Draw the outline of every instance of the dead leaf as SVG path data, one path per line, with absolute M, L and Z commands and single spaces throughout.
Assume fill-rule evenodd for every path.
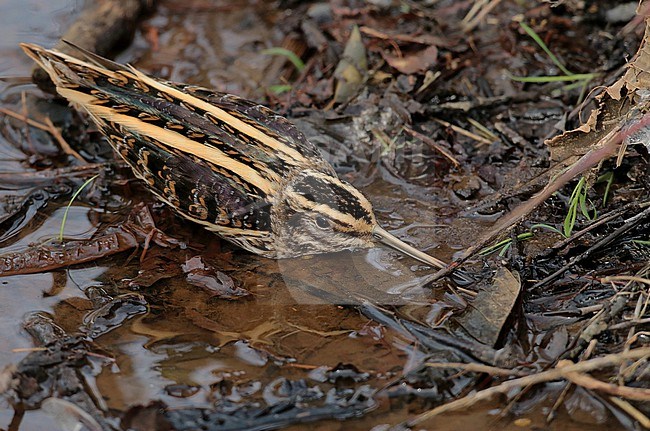
M 588 120 L 578 128 L 564 133 L 546 142 L 551 151 L 551 158 L 553 162 L 562 164 L 552 171 L 557 172 L 575 160 L 577 156 L 582 156 L 600 144 L 603 138 L 615 131 L 625 130 L 634 117 L 638 117 L 649 109 L 648 97 L 643 95 L 639 91 L 647 92 L 650 88 L 650 22 L 646 22 L 645 34 L 641 44 L 633 59 L 628 63 L 626 72 L 617 82 L 606 88 L 604 92 L 596 98 L 598 106 L 590 115 Z M 638 115 L 631 115 L 635 110 Z
M 6 392 L 10 389 L 15 385 L 14 376 L 16 369 L 15 365 L 11 364 L 3 369 L 0 373 L 0 396 Z
M 246 290 L 235 286 L 233 279 L 223 272 L 217 271 L 204 263 L 200 256 L 195 256 L 182 265 L 182 268 L 185 273 L 188 283 L 204 289 L 213 296 L 224 298 L 235 298 L 247 296 L 251 293 Z
M 384 40 L 400 42 L 421 44 L 422 45 L 451 46 L 453 42 L 430 34 L 423 34 L 415 36 L 410 34 L 391 34 L 366 26 L 360 27 L 360 31 L 369 36 Z
M 436 62 L 438 53 L 437 47 L 432 45 L 423 50 L 402 57 L 398 57 L 382 52 L 382 56 L 390 66 L 405 74 L 413 74 L 419 72 L 423 72 L 429 69 Z
M 578 175 L 582 175 L 604 160 L 617 154 L 622 145 L 647 132 L 650 127 L 650 96 L 647 92 L 650 88 L 650 23 L 647 19 L 644 37 L 635 57 L 628 65 L 628 71 L 616 82 L 596 98 L 598 107 L 591 114 L 586 124 L 551 139 L 546 142 L 550 149 L 553 166 L 547 172 L 550 181 L 544 189 L 500 219 L 487 234 L 464 252 L 461 262 L 475 253 L 486 244 L 521 220 L 549 197 Z M 443 277 L 450 269 L 443 269 L 437 273 L 435 277 Z M 619 158 L 624 154 L 620 151 Z
M 366 51 L 358 27 L 354 25 L 349 39 L 344 50 L 343 55 L 333 74 L 337 81 L 334 97 L 334 102 L 339 103 L 344 102 L 354 95 L 362 84 L 367 73 L 367 64 Z
M 91 431 L 101 431 L 104 429 L 90 413 L 84 410 L 80 406 L 61 398 L 51 397 L 45 399 L 41 406 L 41 410 L 51 417 L 61 430 L 72 430 L 85 429 Z
M 484 344 L 491 346 L 495 346 L 505 323 L 510 316 L 520 293 L 521 285 L 518 275 L 512 273 L 504 268 L 500 268 L 495 275 L 492 285 L 484 289 L 480 290 L 468 311 L 456 320 L 472 337 Z

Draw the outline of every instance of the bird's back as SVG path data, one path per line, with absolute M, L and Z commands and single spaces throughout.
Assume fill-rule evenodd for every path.
M 267 108 L 238 97 L 190 85 L 172 83 L 150 77 L 129 66 L 120 65 L 84 52 L 85 60 L 29 44 L 22 44 L 24 51 L 48 72 L 60 95 L 86 110 L 109 139 L 114 148 L 133 169 L 135 175 L 144 180 L 153 192 L 187 218 L 202 224 L 247 249 L 268 256 L 273 256 L 273 245 L 266 242 L 270 234 L 270 205 L 286 180 L 297 172 L 308 168 L 335 175 L 330 165 L 322 159 L 318 150 L 288 121 Z

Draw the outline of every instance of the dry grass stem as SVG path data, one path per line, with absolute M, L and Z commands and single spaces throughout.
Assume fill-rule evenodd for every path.
M 577 384 L 584 383 L 595 385 L 591 380 L 580 378 L 578 374 L 617 365 L 629 360 L 644 358 L 650 356 L 650 347 L 634 349 L 623 353 L 606 355 L 574 364 L 568 361 L 563 361 L 554 368 L 543 372 L 507 381 L 500 384 L 437 407 L 417 416 L 403 424 L 407 427 L 413 427 L 443 413 L 471 407 L 480 401 L 488 399 L 497 394 L 506 394 L 512 390 L 517 389 L 531 385 L 563 379 L 568 379 Z M 620 391 L 635 397 L 640 396 L 650 396 L 644 393 L 648 390 L 639 390 L 635 388 L 626 388 Z M 605 383 L 603 389 L 609 391 L 613 390 Z
M 63 151 L 67 154 L 71 155 L 83 163 L 86 163 L 85 159 L 79 155 L 76 151 L 72 149 L 62 136 L 60 132 L 51 121 L 49 117 L 45 118 L 44 123 L 31 119 L 25 114 L 20 114 L 5 108 L 0 107 L 0 112 L 6 115 L 21 121 L 31 126 L 50 133 L 57 141 Z
M 404 127 L 404 130 L 412 136 L 416 138 L 429 145 L 439 152 L 453 163 L 456 167 L 460 166 L 460 162 L 450 153 L 444 148 L 438 144 L 432 139 L 414 130 L 409 127 Z
M 489 145 L 493 142 L 492 141 L 484 137 L 474 133 L 455 125 L 443 120 L 437 119 L 433 120 L 444 126 L 450 128 L 455 132 L 474 140 L 482 144 Z

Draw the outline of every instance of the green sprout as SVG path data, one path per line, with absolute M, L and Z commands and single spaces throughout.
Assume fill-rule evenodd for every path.
M 88 185 L 99 176 L 99 173 L 84 182 L 76 191 L 71 198 L 66 207 L 61 224 L 59 234 L 59 242 L 63 242 L 64 230 L 70 208 L 72 204 L 84 188 Z
M 512 238 L 508 238 L 488 247 L 485 248 L 478 253 L 484 256 L 492 253 L 500 249 L 498 256 L 503 257 L 512 244 L 513 241 Z M 521 241 L 529 239 L 533 237 L 534 233 L 532 232 L 527 232 L 517 235 L 516 239 Z
M 512 238 L 508 238 L 488 247 L 485 248 L 478 253 L 484 256 L 492 253 L 495 251 L 500 249 L 498 256 L 503 257 L 512 244 L 513 241 Z M 540 228 L 549 230 L 562 236 L 564 236 L 562 232 L 556 228 L 547 224 L 539 223 L 531 226 L 528 231 L 517 235 L 516 239 L 519 241 L 524 241 L 532 238 L 535 234 L 534 230 Z
M 599 74 L 595 73 L 585 73 L 577 74 L 570 71 L 565 67 L 534 30 L 524 22 L 520 22 L 521 27 L 540 47 L 548 56 L 553 63 L 559 68 L 564 75 L 554 76 L 521 77 L 513 76 L 509 77 L 514 81 L 528 83 L 570 82 L 577 81 L 564 87 L 565 91 L 578 87 L 582 87 L 581 99 L 589 82 Z
M 596 218 L 597 214 L 593 204 L 588 200 L 587 196 L 589 188 L 585 177 L 582 177 L 574 189 L 569 199 L 569 207 L 563 223 L 562 230 L 544 223 L 538 223 L 531 226 L 527 232 L 517 235 L 516 239 L 520 241 L 527 240 L 533 237 L 536 229 L 545 229 L 557 234 L 565 238 L 570 237 L 575 227 L 578 215 L 581 214 L 590 221 Z M 485 256 L 499 250 L 499 257 L 503 257 L 512 244 L 512 238 L 508 238 L 487 247 L 480 251 L 479 254 Z M 634 241 L 641 244 L 645 243 L 639 239 Z M 647 244 L 650 245 L 650 240 Z
M 298 72 L 302 72 L 304 70 L 305 66 L 304 62 L 293 52 L 287 49 L 279 47 L 274 47 L 269 49 L 261 50 L 262 54 L 269 55 L 277 55 L 286 57 L 294 66 Z
M 563 230 L 562 232 L 565 237 L 570 237 L 574 229 L 578 214 L 580 213 L 589 220 L 594 220 L 597 216 L 596 211 L 592 203 L 590 201 L 591 210 L 588 208 L 587 201 L 588 186 L 585 177 L 582 177 L 574 189 L 569 199 L 569 207 L 563 225 Z
M 611 171 L 604 174 L 600 175 L 596 181 L 596 184 L 605 182 L 606 184 L 602 202 L 603 206 L 605 205 L 608 199 L 611 187 L 613 183 L 614 179 L 614 173 Z
M 292 90 L 292 86 L 288 84 L 278 84 L 276 85 L 270 85 L 268 88 L 269 91 L 277 95 L 279 95 Z
M 291 62 L 298 72 L 302 72 L 304 70 L 305 66 L 304 62 L 293 52 L 287 49 L 279 47 L 273 47 L 268 49 L 262 50 L 262 54 L 269 55 L 276 55 L 285 57 Z M 288 92 L 292 90 L 292 86 L 289 84 L 274 84 L 276 85 L 271 85 L 267 88 L 269 92 L 278 95 Z

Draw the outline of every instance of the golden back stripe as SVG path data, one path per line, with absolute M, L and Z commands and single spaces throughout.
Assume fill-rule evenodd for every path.
M 141 80 L 147 84 L 178 99 L 183 101 L 213 115 L 220 120 L 244 134 L 258 141 L 264 145 L 276 151 L 283 153 L 288 157 L 286 160 L 289 164 L 297 166 L 304 165 L 308 162 L 298 151 L 282 143 L 276 139 L 268 135 L 251 125 L 239 119 L 225 111 L 207 102 L 157 81 L 134 68 L 131 68 L 132 72 L 137 75 L 137 79 Z
M 101 66 L 81 60 L 59 51 L 45 49 L 37 45 L 26 43 L 21 43 L 20 45 L 28 56 L 29 56 L 48 72 L 50 71 L 49 68 L 44 65 L 41 58 L 35 57 L 31 52 L 39 53 L 45 57 L 58 56 L 66 62 L 72 63 L 82 67 L 90 69 L 106 76 L 116 77 L 116 73 Z M 53 80 L 56 75 L 50 74 L 50 75 Z M 135 75 L 131 77 L 135 80 Z
M 137 82 L 141 81 L 159 90 L 202 110 L 210 113 L 220 120 L 242 133 L 270 148 L 288 156 L 285 160 L 289 165 L 300 166 L 306 165 L 308 161 L 298 151 L 270 136 L 230 114 L 224 110 L 200 99 L 157 81 L 129 65 L 131 73 L 121 70 L 117 73 L 100 66 L 84 61 L 55 50 L 46 50 L 36 45 L 24 43 L 22 47 L 27 48 L 26 53 L 47 71 L 50 72 L 49 67 L 43 63 L 41 59 L 33 56 L 30 51 L 51 53 L 60 57 L 66 61 L 89 69 L 107 76 L 119 79 L 120 75 L 128 77 Z M 57 73 L 48 73 L 54 78 Z
M 137 133 L 151 137 L 170 147 L 195 156 L 231 171 L 248 183 L 261 190 L 268 195 L 273 193 L 277 184 L 281 181 L 276 175 L 272 175 L 271 181 L 264 178 L 255 170 L 246 164 L 237 161 L 215 148 L 206 146 L 198 142 L 192 140 L 177 132 L 161 128 L 127 115 L 116 113 L 109 107 L 93 104 L 94 96 L 66 88 L 57 87 L 57 91 L 65 98 L 82 106 L 93 116 L 119 124 Z

